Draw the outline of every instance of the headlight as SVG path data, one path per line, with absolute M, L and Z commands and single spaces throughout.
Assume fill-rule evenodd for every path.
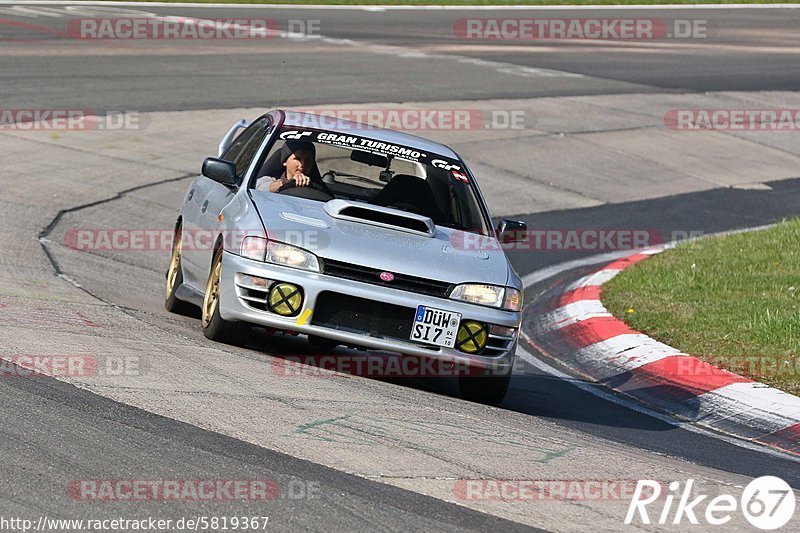
M 481 284 L 463 284 L 458 286 L 450 293 L 450 298 L 480 305 L 492 307 L 501 308 L 512 311 L 520 311 L 522 303 L 522 295 L 517 289 Z
M 456 287 L 451 293 L 450 298 L 487 306 L 496 307 L 500 307 L 503 301 L 505 289 L 497 286 L 477 284 L 464 284 Z
M 317 272 L 320 272 L 319 263 L 317 257 L 312 253 L 297 247 L 273 241 L 269 241 L 267 245 L 265 261 L 286 266 Z

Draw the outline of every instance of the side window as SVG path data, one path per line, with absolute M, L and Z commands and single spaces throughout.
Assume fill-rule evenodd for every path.
M 247 143 L 258 129 L 258 121 L 249 126 L 235 138 L 226 152 L 220 158 L 227 161 L 234 162 L 236 158 Z
M 221 158 L 235 163 L 238 176 L 244 175 L 258 148 L 266 135 L 266 128 L 270 120 L 266 117 L 255 122 L 249 126 L 238 136 L 234 140 L 231 145 Z
M 234 159 L 233 161 L 236 165 L 236 171 L 238 176 L 243 177 L 264 140 L 267 135 L 267 129 L 268 121 L 266 118 L 258 121 L 255 125 L 259 126 L 249 139 L 244 147 Z

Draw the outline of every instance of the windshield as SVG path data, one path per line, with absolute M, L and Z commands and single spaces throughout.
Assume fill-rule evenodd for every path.
M 281 132 L 278 140 L 261 163 L 250 186 L 266 191 L 271 183 L 288 175 L 286 157 L 305 145 L 302 158 L 308 160 L 301 172 L 310 178 L 309 190 L 299 191 L 307 187 L 294 187 L 294 181 L 277 194 L 290 194 L 321 201 L 337 198 L 357 201 L 394 208 L 429 217 L 438 225 L 486 235 L 488 226 L 473 188 L 461 162 L 444 156 L 355 135 L 309 130 L 298 131 L 286 126 Z

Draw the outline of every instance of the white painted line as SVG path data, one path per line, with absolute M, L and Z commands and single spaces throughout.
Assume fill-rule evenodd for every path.
M 607 281 L 613 278 L 619 271 L 610 271 L 605 269 L 582 277 L 566 286 L 564 292 L 567 292 L 579 289 L 594 286 L 600 286 Z M 601 272 L 608 272 L 608 274 L 597 275 Z M 607 275 L 611 277 L 603 281 Z
M 522 277 L 523 284 L 526 288 L 567 271 L 585 266 L 588 266 L 605 262 L 611 262 L 617 259 L 628 256 L 637 252 L 634 250 L 624 250 L 594 255 L 565 262 L 543 268 L 530 273 Z
M 741 406 L 742 411 L 759 410 L 758 416 L 764 415 L 774 419 L 772 428 L 769 433 L 800 423 L 800 398 L 775 388 L 756 382 L 740 382 L 730 384 L 697 397 L 702 403 L 704 398 L 714 398 L 717 405 L 732 405 Z M 710 416 L 720 419 L 725 418 L 719 409 L 709 409 Z M 730 410 L 727 415 L 731 415 Z
M 686 355 L 678 350 L 655 340 L 643 334 L 623 334 L 591 345 L 577 351 L 574 356 L 583 367 L 591 369 L 595 378 L 599 381 L 611 378 L 621 373 L 632 371 L 646 364 L 677 355 Z
M 660 247 L 656 247 L 639 251 L 639 252 L 636 253 L 639 253 L 646 255 L 655 255 L 665 250 L 665 246 L 658 246 Z
M 560 307 L 542 316 L 539 322 L 542 331 L 554 331 L 574 323 L 583 321 L 591 318 L 604 317 L 613 317 L 599 300 L 582 300 L 565 305 L 567 306 Z
M 800 4 L 687 4 L 645 5 L 583 5 L 579 6 L 559 5 L 441 5 L 414 6 L 406 5 L 338 5 L 316 4 L 301 5 L 287 4 L 242 4 L 206 3 L 133 2 L 127 1 L 80 1 L 58 0 L 0 0 L 0 5 L 76 5 L 99 6 L 137 6 L 148 5 L 158 7 L 236 8 L 241 9 L 279 9 L 318 10 L 409 11 L 490 11 L 504 10 L 525 11 L 573 11 L 588 10 L 619 11 L 642 10 L 730 10 L 753 9 L 800 9 Z
M 430 53 L 407 47 L 387 45 L 349 39 L 335 38 L 316 34 L 310 35 L 265 29 L 251 30 L 254 34 L 271 35 L 305 41 L 311 40 L 324 42 L 336 46 L 344 46 L 355 47 L 371 53 L 388 55 L 396 57 L 445 61 L 482 68 L 488 68 L 500 74 L 530 78 L 585 78 L 582 74 L 558 70 L 532 67 L 504 62 L 486 60 L 472 57 L 449 54 Z M 218 20 L 172 15 L 159 15 L 138 9 L 136 13 L 162 20 L 173 20 L 191 24 L 202 22 L 216 24 Z M 37 14 L 33 13 L 35 9 L 21 7 L 18 16 L 44 16 L 57 18 L 70 15 L 69 9 L 77 4 L 68 1 L 62 13 L 55 10 L 42 10 Z M 99 3 L 85 3 L 85 5 L 104 6 L 104 11 L 113 16 L 113 10 L 106 9 L 111 3 L 101 2 Z M 152 3 L 130 3 L 131 6 L 144 7 L 153 5 Z M 250 29 L 245 25 L 233 24 L 231 28 L 242 29 Z M 15 9 L 2 9 L 7 13 Z M 120 3 L 117 5 L 127 5 L 128 3 Z M 13 5 L 20 5 L 15 1 Z M 200 6 L 207 7 L 206 3 Z M 166 4 L 171 6 L 176 4 Z
M 622 271 L 618 269 L 603 269 L 581 278 L 576 282 L 574 287 L 570 286 L 570 287 L 575 289 L 584 287 L 595 286 L 601 286 L 617 276 Z
M 800 463 L 800 458 L 763 445 L 755 444 L 720 433 L 707 430 L 692 423 L 685 423 L 659 412 L 645 407 L 640 403 L 611 392 L 597 384 L 586 382 L 564 373 L 535 357 L 522 346 L 518 346 L 517 355 L 537 369 L 561 379 L 581 390 L 604 400 L 658 420 L 672 426 L 694 433 L 720 440 L 741 448 Z
M 321 40 L 330 44 L 357 47 L 362 48 L 371 53 L 392 55 L 403 58 L 418 58 L 454 61 L 461 64 L 490 68 L 499 73 L 530 78 L 584 78 L 584 75 L 565 71 L 532 67 L 497 61 L 492 61 L 476 58 L 456 55 L 431 53 L 405 47 L 389 45 L 376 44 L 368 42 L 321 36 Z

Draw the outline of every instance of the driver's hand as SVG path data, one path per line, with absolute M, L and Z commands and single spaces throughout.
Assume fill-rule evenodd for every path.
M 308 186 L 310 183 L 310 178 L 302 173 L 297 173 L 293 178 L 295 182 L 296 186 Z

